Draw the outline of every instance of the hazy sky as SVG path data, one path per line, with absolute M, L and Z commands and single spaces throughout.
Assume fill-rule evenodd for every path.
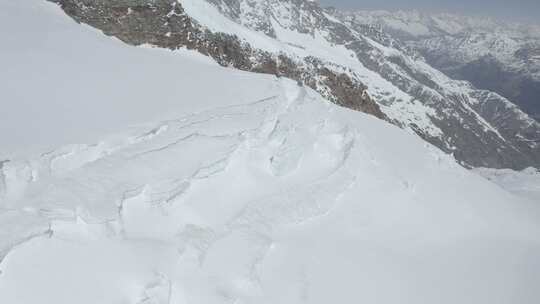
M 501 17 L 505 19 L 532 21 L 536 23 L 540 23 L 540 0 L 458 0 L 319 0 L 321 4 L 347 8 L 372 9 L 384 9 L 388 10 L 405 9 L 417 9 L 422 11 L 449 12 L 455 12 L 466 13 L 474 15 L 479 15 Z

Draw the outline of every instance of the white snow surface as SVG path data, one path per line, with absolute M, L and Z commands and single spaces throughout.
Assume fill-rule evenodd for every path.
M 455 149 L 448 135 L 437 126 L 436 120 L 444 120 L 446 115 L 460 115 L 455 111 L 455 107 L 461 107 L 474 117 L 485 132 L 493 132 L 499 136 L 502 141 L 506 141 L 495 125 L 485 120 L 471 105 L 481 102 L 475 95 L 479 92 L 468 82 L 454 80 L 427 64 L 423 58 L 413 57 L 401 50 L 383 45 L 351 29 L 352 34 L 372 47 L 368 55 L 373 59 L 385 62 L 385 68 L 392 70 L 391 75 L 398 76 L 415 87 L 433 96 L 432 102 L 422 102 L 396 85 L 389 79 L 363 65 L 354 52 L 343 45 L 332 42 L 331 33 L 324 27 L 317 25 L 315 15 L 309 10 L 297 9 L 310 4 L 288 0 L 239 0 L 239 18 L 226 15 L 230 5 L 215 5 L 211 3 L 220 1 L 196 0 L 178 0 L 191 18 L 211 31 L 232 34 L 256 48 L 275 54 L 287 54 L 290 58 L 301 59 L 314 56 L 330 66 L 338 66 L 337 70 L 359 80 L 368 87 L 367 92 L 388 117 L 412 133 L 419 129 L 425 134 L 444 141 L 447 149 Z M 392 62 L 391 58 L 404 62 L 405 66 L 416 74 L 421 75 L 434 82 L 437 88 L 429 87 L 414 78 L 399 65 Z M 511 111 L 519 114 L 526 123 L 536 124 L 534 120 L 522 112 L 508 100 L 503 99 Z M 275 37 L 267 35 L 256 26 L 257 22 L 268 22 Z M 449 96 L 463 96 L 458 100 L 452 99 L 452 106 L 440 104 L 449 100 Z M 308 32 L 301 32 L 295 27 L 307 24 Z M 325 17 L 346 26 L 343 22 L 326 14 Z
M 1 120 L 2 136 L 12 141 L 2 148 L 12 159 L 0 166 L 0 303 L 19 304 L 53 303 L 58 304 L 287 303 L 539 303 L 537 283 L 540 279 L 540 205 L 521 198 L 456 164 L 455 160 L 408 132 L 364 114 L 339 107 L 322 99 L 317 93 L 288 80 L 219 68 L 204 57 L 186 51 L 170 52 L 125 46 L 63 16 L 57 7 L 39 0 L 13 1 L 1 0 L 3 45 L 0 49 L 2 61 L 15 77 L 1 79 L 8 89 L 0 100 L 9 111 L 9 121 Z M 54 144 L 61 147 L 26 157 L 26 146 L 40 141 L 34 152 Z M 103 124 L 93 120 L 103 116 Z
M 155 49 L 127 48 L 120 42 L 96 38 L 100 33 L 84 25 L 74 26 L 55 5 L 41 3 L 42 1 L 18 1 L 0 0 L 2 7 L 0 11 L 0 66 L 2 70 L 0 77 L 1 88 L 0 93 L 0 160 L 22 156 L 30 156 L 69 143 L 81 144 L 98 141 L 102 135 L 120 131 L 127 125 L 141 124 L 151 120 L 164 120 L 211 108 L 217 104 L 230 105 L 268 96 L 270 87 L 267 82 L 255 79 L 248 74 L 221 69 L 210 59 L 194 52 L 182 51 L 173 52 Z M 240 84 L 253 88 L 250 95 L 238 88 Z M 195 102 L 185 98 L 195 95 L 199 98 Z
M 499 185 L 503 188 L 515 194 L 532 200 L 539 204 L 540 201 L 540 171 L 535 168 L 530 168 L 520 171 L 516 171 L 509 169 L 476 168 L 474 171 L 484 177 Z

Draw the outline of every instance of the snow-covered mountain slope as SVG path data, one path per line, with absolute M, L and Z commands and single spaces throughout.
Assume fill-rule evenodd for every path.
M 538 169 L 530 168 L 520 171 L 504 169 L 476 168 L 474 171 L 497 184 L 510 192 L 523 197 L 528 198 L 536 202 L 540 202 L 540 172 Z
M 25 31 L 49 37 L 33 45 L 32 52 L 48 59 L 29 61 L 27 52 L 12 53 L 13 64 L 44 71 L 57 82 L 69 81 L 71 91 L 87 92 L 89 84 L 83 75 L 94 69 L 119 78 L 96 78 L 92 83 L 99 88 L 107 83 L 120 88 L 130 87 L 133 70 L 118 71 L 110 62 L 138 66 L 143 59 L 156 70 L 147 69 L 145 89 L 153 93 L 146 101 L 154 112 L 145 117 L 147 124 L 115 132 L 115 136 L 107 137 L 106 130 L 97 144 L 65 146 L 35 157 L 2 162 L 0 176 L 0 303 L 18 304 L 225 303 L 537 303 L 540 296 L 538 289 L 540 244 L 539 205 L 520 199 L 457 164 L 451 157 L 411 134 L 374 117 L 340 107 L 323 99 L 317 92 L 294 81 L 219 67 L 188 51 L 167 52 L 126 46 L 64 18 L 56 6 L 37 0 L 1 1 L 2 22 L 25 24 Z M 43 86 L 42 97 L 31 104 L 48 103 L 54 95 L 60 103 L 72 102 L 75 96 L 57 94 L 57 86 Z M 89 60 L 101 48 L 110 55 L 105 62 Z M 186 77 L 167 90 L 161 90 L 171 76 Z M 29 77 L 26 82 L 28 89 L 38 85 L 43 78 Z M 22 45 L 29 37 L 22 32 L 10 41 Z M 110 92 L 97 90 L 87 94 L 107 99 Z M 179 116 L 161 121 L 161 110 Z M 177 105 L 157 102 L 163 98 L 177 98 Z M 70 113 L 53 111 L 46 113 L 58 119 Z M 84 81 L 68 80 L 64 72 L 68 68 L 75 72 L 68 77 Z M 64 68 L 46 70 L 50 65 Z
M 372 114 L 418 134 L 444 151 L 453 155 L 464 164 L 474 166 L 521 169 L 540 166 L 540 125 L 506 99 L 491 92 L 478 90 L 466 82 L 454 81 L 430 66 L 421 58 L 392 42 L 388 44 L 381 33 L 360 28 L 348 21 L 339 19 L 329 11 L 323 10 L 315 1 L 295 0 L 251 1 L 245 0 L 163 0 L 157 1 L 133 0 L 123 1 L 55 0 L 74 20 L 92 25 L 107 34 L 134 45 L 148 44 L 172 49 L 183 48 L 194 49 L 213 58 L 222 65 L 249 71 L 273 74 L 290 78 L 303 83 L 337 104 Z
M 65 22 L 43 19 L 43 13 L 55 13 L 60 20 L 66 16 L 53 5 L 44 6 L 33 1 L 23 8 L 11 1 L 2 1 L 2 6 L 10 8 L 0 11 L 0 35 L 3 41 L 0 50 L 1 81 L 0 100 L 0 139 L 0 160 L 11 159 L 18 156 L 30 156 L 71 143 L 83 143 L 97 141 L 102 135 L 122 130 L 125 126 L 144 123 L 150 120 L 165 120 L 213 108 L 218 104 L 224 106 L 269 96 L 271 87 L 265 82 L 258 81 L 241 73 L 220 70 L 215 62 L 195 52 L 184 51 L 183 57 L 167 50 L 125 48 L 122 43 L 113 44 L 93 39 L 97 34 L 86 26 L 66 27 Z M 17 17 L 24 14 L 31 15 L 33 22 L 18 22 Z M 187 103 L 186 96 L 198 95 L 198 103 Z M 189 82 L 192 78 L 208 80 L 186 86 L 180 84 Z M 253 88 L 253 94 L 245 96 L 241 86 Z M 220 91 L 220 100 L 216 101 L 214 91 Z M 41 31 L 36 30 L 37 25 L 43 27 Z M 15 31 L 12 24 L 18 24 Z
M 415 12 L 362 11 L 346 14 L 361 23 L 381 26 L 384 30 L 418 50 L 425 56 L 429 63 L 440 69 L 452 77 L 470 81 L 477 87 L 499 93 L 517 104 L 526 112 L 538 119 L 540 115 L 540 26 L 502 22 L 486 18 L 461 16 L 450 14 L 427 14 Z

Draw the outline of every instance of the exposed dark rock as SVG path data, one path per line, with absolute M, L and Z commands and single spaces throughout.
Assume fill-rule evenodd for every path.
M 372 101 L 366 93 L 366 87 L 361 83 L 344 74 L 337 73 L 328 69 L 321 70 L 314 66 L 312 62 L 298 62 L 282 54 L 277 56 L 260 50 L 255 50 L 247 43 L 243 42 L 235 36 L 222 33 L 213 33 L 196 24 L 184 11 L 180 3 L 174 0 L 53 0 L 58 3 L 66 13 L 78 22 L 88 24 L 103 31 L 107 35 L 116 37 L 126 43 L 133 45 L 140 45 L 147 44 L 172 50 L 182 48 L 193 49 L 211 57 L 223 66 L 230 66 L 241 70 L 278 75 L 289 78 L 303 83 L 318 91 L 337 104 L 370 114 L 382 119 L 387 119 L 376 102 Z M 321 83 L 314 79 L 319 76 L 318 72 L 322 72 L 325 80 Z M 267 34 L 272 35 L 270 30 Z

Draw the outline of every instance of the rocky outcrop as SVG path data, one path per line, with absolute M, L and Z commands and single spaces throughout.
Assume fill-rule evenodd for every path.
M 320 68 L 322 63 L 311 58 L 306 60 L 292 59 L 283 54 L 274 54 L 252 48 L 249 43 L 242 41 L 236 36 L 223 33 L 214 33 L 197 24 L 186 14 L 180 3 L 174 0 L 50 0 L 59 4 L 66 13 L 79 23 L 85 23 L 101 30 L 107 35 L 116 37 L 126 43 L 133 45 L 140 45 L 147 44 L 173 50 L 181 48 L 196 50 L 211 57 L 222 66 L 229 66 L 242 70 L 276 75 L 293 79 L 314 89 L 330 100 L 340 105 L 370 114 L 382 119 L 387 118 L 380 109 L 377 103 L 372 100 L 366 92 L 367 87 L 357 80 L 344 73 L 340 73 L 326 68 Z

